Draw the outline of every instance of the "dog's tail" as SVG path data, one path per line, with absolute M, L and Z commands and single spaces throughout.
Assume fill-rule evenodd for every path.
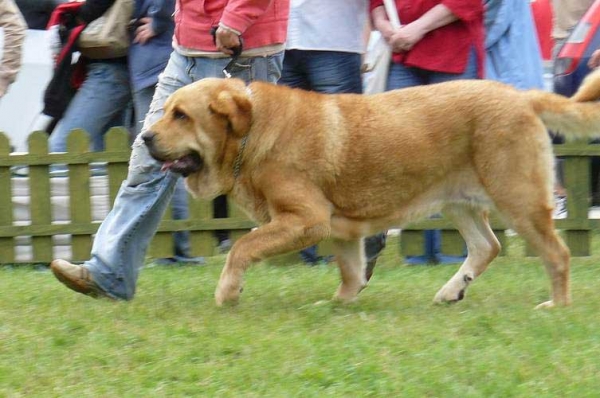
M 600 137 L 600 102 L 596 102 L 600 97 L 600 67 L 587 76 L 576 93 L 570 98 L 547 92 L 535 90 L 524 92 L 536 112 L 542 120 L 546 127 L 555 132 L 568 137 L 579 138 Z

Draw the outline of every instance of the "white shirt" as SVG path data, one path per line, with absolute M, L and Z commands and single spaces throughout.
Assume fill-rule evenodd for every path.
M 368 10 L 368 0 L 290 0 L 290 14 L 286 49 L 333 51 L 363 53 L 366 47 L 365 32 Z

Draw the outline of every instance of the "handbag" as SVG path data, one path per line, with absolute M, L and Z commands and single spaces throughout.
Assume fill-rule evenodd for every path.
M 364 73 L 364 94 L 372 94 L 386 91 L 389 70 L 389 66 L 391 61 L 392 52 L 384 37 L 378 32 L 372 32 L 369 40 L 368 49 L 362 69 Z M 384 0 L 384 5 L 389 21 L 395 29 L 401 26 L 396 6 L 394 0 Z
M 116 0 L 106 12 L 100 17 L 88 24 L 80 35 L 77 43 L 78 48 L 82 55 L 92 59 L 105 59 L 122 57 L 126 55 L 131 41 L 129 27 L 134 11 L 134 0 Z

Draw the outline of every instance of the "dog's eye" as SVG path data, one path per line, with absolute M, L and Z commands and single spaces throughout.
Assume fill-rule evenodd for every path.
M 173 114 L 173 118 L 177 120 L 187 120 L 188 118 L 188 116 L 186 114 L 179 110 L 174 110 Z

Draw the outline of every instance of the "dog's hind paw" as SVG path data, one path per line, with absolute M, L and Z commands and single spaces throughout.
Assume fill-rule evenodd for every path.
M 218 293 L 215 293 L 215 301 L 217 306 L 221 307 L 225 305 L 230 306 L 236 306 L 239 302 L 239 295 L 236 297 L 227 297 Z
M 538 304 L 535 308 L 535 310 L 546 309 L 550 309 L 555 307 L 556 306 L 553 300 L 551 300 Z
M 243 287 L 237 288 L 230 286 L 226 288 L 219 285 L 215 292 L 215 301 L 217 306 L 221 306 L 226 305 L 234 306 L 238 304 L 241 292 L 243 291 Z

